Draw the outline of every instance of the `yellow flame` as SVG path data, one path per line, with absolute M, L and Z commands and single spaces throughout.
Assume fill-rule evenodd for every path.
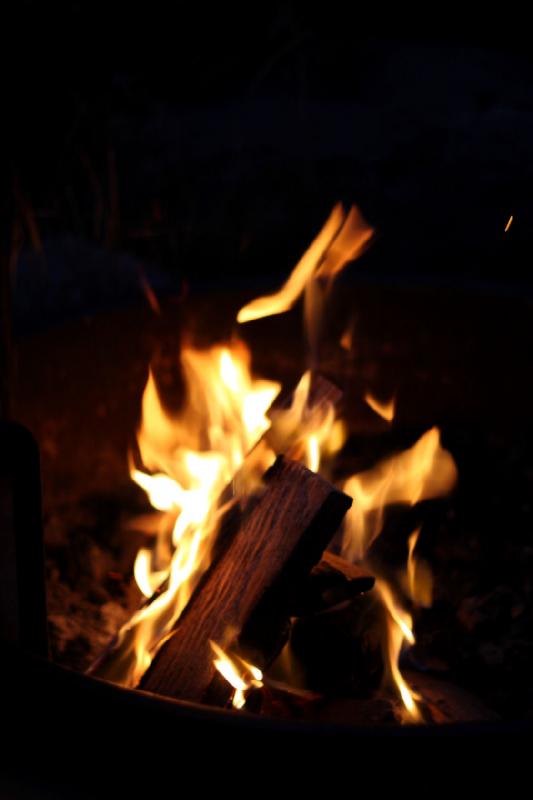
M 408 540 L 407 581 L 407 589 L 409 596 L 415 605 L 425 608 L 431 607 L 433 599 L 433 578 L 431 570 L 429 566 L 426 562 L 416 558 L 414 552 L 420 533 L 420 528 L 412 533 Z
M 271 412 L 272 425 L 268 437 L 271 447 L 278 453 L 285 453 L 292 459 L 302 461 L 310 470 L 318 472 L 323 456 L 332 457 L 342 446 L 346 437 L 345 426 L 335 418 L 336 410 L 330 401 L 313 404 L 310 398 L 312 376 L 309 370 L 302 377 L 293 394 L 291 405 L 285 409 L 276 409 Z
M 345 519 L 343 546 L 343 555 L 350 560 L 362 560 L 371 544 L 381 532 L 385 507 L 392 504 L 414 505 L 422 500 L 446 496 L 454 486 L 457 478 L 457 470 L 451 454 L 440 446 L 440 431 L 435 427 L 429 430 L 409 449 L 380 462 L 377 466 L 365 472 L 350 477 L 344 484 L 344 491 L 352 497 L 354 502 Z
M 372 410 L 386 421 L 392 422 L 395 416 L 396 404 L 395 396 L 393 397 L 387 402 L 381 402 L 369 392 L 367 392 L 364 397 L 365 401 Z
M 325 296 L 333 280 L 349 261 L 356 259 L 363 251 L 374 233 L 355 206 L 346 213 L 340 204 L 336 204 L 323 228 L 306 252 L 281 289 L 275 294 L 255 299 L 239 311 L 236 321 L 244 322 L 281 313 L 291 308 L 301 294 L 305 292 L 305 323 L 312 354 L 316 354 L 320 325 L 324 311 Z M 331 458 L 342 446 L 346 437 L 345 426 L 336 419 L 336 410 L 332 404 L 325 403 L 314 405 L 310 402 L 311 372 L 307 371 L 302 377 L 294 393 L 291 405 L 288 409 L 279 409 L 271 413 L 272 425 L 268 440 L 275 452 L 287 454 L 291 458 L 303 461 L 310 470 L 318 472 L 324 457 Z
M 387 681 L 392 683 L 400 695 L 406 711 L 407 719 L 413 722 L 421 721 L 421 714 L 416 702 L 419 698 L 410 688 L 402 676 L 399 665 L 400 656 L 405 643 L 414 644 L 415 640 L 412 625 L 412 620 L 409 614 L 403 610 L 395 599 L 388 585 L 383 580 L 376 580 L 376 589 L 387 614 L 386 628 L 386 639 L 384 643 L 385 673 Z
M 361 253 L 373 234 L 372 230 L 364 221 L 358 209 L 353 206 L 346 216 L 341 204 L 336 204 L 323 228 L 296 266 L 286 282 L 279 291 L 274 294 L 257 298 L 242 308 L 237 315 L 237 322 L 242 323 L 286 312 L 292 307 L 313 278 L 333 278 L 348 262 L 357 258 Z
M 454 487 L 457 477 L 457 470 L 451 454 L 441 447 L 439 429 L 431 428 L 409 449 L 385 460 L 372 469 L 349 478 L 344 485 L 344 490 L 353 497 L 354 502 L 345 519 L 342 553 L 351 560 L 364 560 L 370 546 L 382 532 L 385 508 L 389 505 L 398 503 L 412 505 L 422 500 L 444 496 Z M 403 702 L 407 720 L 414 722 L 421 720 L 421 714 L 416 702 L 417 698 L 402 676 L 399 664 L 402 648 L 415 642 L 411 617 L 400 605 L 386 581 L 380 578 L 376 582 L 378 595 L 386 611 L 386 628 L 383 649 L 387 680 L 396 688 Z M 409 593 L 416 605 L 431 605 L 432 576 L 428 566 L 414 561 L 414 551 L 419 531 L 410 536 L 406 581 Z
M 109 667 L 111 673 L 103 675 L 126 685 L 135 685 L 149 665 L 154 652 L 181 614 L 199 578 L 209 564 L 211 549 L 224 508 L 219 508 L 219 498 L 243 463 L 245 457 L 270 425 L 266 413 L 281 388 L 278 383 L 251 378 L 249 352 L 241 342 L 200 351 L 186 346 L 181 355 L 185 389 L 183 409 L 173 416 L 163 408 L 153 375 L 149 374 L 142 401 L 142 421 L 138 436 L 138 446 L 144 469 L 131 465 L 131 477 L 146 493 L 153 507 L 166 515 L 152 551 L 142 548 L 136 559 L 134 573 L 140 589 L 147 597 L 168 577 L 168 588 L 149 604 L 139 610 L 120 633 L 116 656 Z M 265 453 L 256 466 L 262 469 L 267 458 Z
M 167 573 L 165 570 L 159 571 L 152 569 L 151 565 L 152 555 L 152 551 L 146 548 L 141 548 L 137 554 L 134 566 L 134 575 L 136 583 L 143 594 L 148 598 L 152 596 L 162 583 L 166 577 Z
M 310 434 L 306 443 L 306 458 L 308 467 L 311 471 L 318 472 L 320 465 L 320 443 L 317 434 Z
M 510 228 L 513 221 L 513 215 L 511 215 L 505 227 L 504 232 L 508 232 L 508 231 Z
M 181 412 L 171 415 L 164 407 L 151 372 L 142 398 L 142 420 L 137 439 L 142 468 L 130 462 L 131 477 L 146 493 L 153 507 L 161 513 L 161 523 L 153 549 L 140 549 L 135 564 L 135 577 L 142 592 L 152 600 L 137 612 L 120 633 L 115 655 L 103 676 L 130 686 L 136 685 L 160 645 L 170 633 L 208 564 L 222 514 L 219 499 L 230 482 L 236 494 L 254 491 L 276 453 L 284 453 L 316 471 L 343 446 L 347 432 L 330 401 L 314 405 L 310 400 L 312 375 L 306 371 L 297 386 L 289 407 L 266 413 L 281 388 L 277 383 L 251 378 L 250 355 L 243 342 L 201 350 L 186 346 L 180 354 L 185 391 Z M 384 509 L 393 502 L 411 504 L 448 493 L 455 483 L 457 472 L 451 455 L 441 447 L 439 429 L 431 428 L 411 448 L 346 481 L 344 489 L 355 501 L 345 521 L 343 548 L 345 557 L 362 560 L 382 528 Z M 257 298 L 239 311 L 238 323 L 288 311 L 304 292 L 306 328 L 313 356 L 317 353 L 316 345 L 326 294 L 339 271 L 362 253 L 374 233 L 354 206 L 346 215 L 341 205 L 336 205 L 325 225 L 280 290 L 271 296 Z M 381 578 L 377 583 L 378 594 L 386 611 L 386 671 L 401 697 L 409 720 L 421 718 L 415 696 L 403 679 L 398 665 L 403 645 L 415 642 L 411 617 L 398 603 L 388 585 Z M 213 664 L 234 689 L 233 706 L 241 709 L 251 686 L 262 686 L 262 671 L 237 656 L 228 656 L 217 643 L 210 642 L 216 657 Z M 414 560 L 415 535 L 410 539 L 406 580 L 412 601 L 424 605 L 423 567 Z M 382 405 L 369 394 L 365 398 L 374 411 L 389 421 L 394 417 L 394 400 Z M 350 350 L 353 344 L 351 333 L 342 338 L 342 345 Z M 153 595 L 165 578 L 167 589 Z M 268 438 L 259 441 L 268 429 Z
M 246 692 L 253 686 L 258 688 L 262 686 L 263 674 L 260 669 L 240 658 L 237 664 L 237 658 L 229 656 L 218 644 L 211 640 L 209 644 L 217 657 L 213 662 L 214 666 L 234 690 L 232 701 L 233 708 L 240 709 L 245 705 L 246 699 Z

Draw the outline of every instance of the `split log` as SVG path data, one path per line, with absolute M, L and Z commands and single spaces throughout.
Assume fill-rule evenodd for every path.
M 346 696 L 371 697 L 383 680 L 382 632 L 384 623 L 382 607 L 374 592 L 369 592 L 345 603 L 319 613 L 298 617 L 291 626 L 290 637 L 290 647 L 304 673 L 307 687 L 326 696 Z
M 342 398 L 342 391 L 327 379 L 313 372 L 307 403 L 308 407 L 315 410 L 329 406 L 338 407 Z M 234 507 L 228 516 L 223 518 L 213 552 L 213 561 L 217 560 L 229 545 L 239 526 L 238 507 Z M 120 640 L 120 635 L 116 634 L 111 640 L 104 650 L 88 669 L 89 673 L 108 680 L 113 673 L 112 666 Z M 234 495 L 236 488 L 240 486 L 242 494 L 246 494 L 246 485 L 238 474 L 224 491 L 219 499 L 219 507 L 230 501 Z M 249 464 L 257 455 L 260 448 L 264 446 L 276 448 L 274 442 L 269 440 L 268 430 L 247 456 L 242 472 L 246 474 Z M 287 410 L 291 406 L 293 394 L 290 393 L 275 401 L 271 411 Z M 143 608 L 149 605 L 168 589 L 168 578 L 161 585 L 151 597 L 142 601 L 139 608 Z M 288 610 L 286 606 L 283 611 L 283 619 L 279 631 L 283 629 Z M 313 602 L 317 603 L 317 592 L 310 591 Z M 284 635 L 289 635 L 287 630 Z
M 204 699 L 216 674 L 210 640 L 214 641 L 226 650 L 233 650 L 242 634 L 248 639 L 247 631 L 264 631 L 263 620 L 276 617 L 279 609 L 286 608 L 293 584 L 313 569 L 353 501 L 322 478 L 299 464 L 280 457 L 265 476 L 266 489 L 244 517 L 238 531 L 218 560 L 209 569 L 190 600 L 172 635 L 162 646 L 141 683 L 141 688 L 171 697 L 200 701 Z
M 374 587 L 375 579 L 373 575 L 360 565 L 354 564 L 339 556 L 329 551 L 325 551 L 320 561 L 301 582 L 293 587 L 286 612 L 291 616 L 300 616 L 319 612 L 369 591 Z M 150 605 L 163 593 L 167 590 L 169 583 L 167 578 L 150 598 L 146 598 L 139 607 L 144 608 Z
M 371 590 L 376 580 L 369 572 L 359 565 L 353 564 L 333 553 L 326 551 L 319 562 L 300 586 L 295 586 L 293 598 L 290 605 L 290 615 L 298 617 L 317 613 L 351 601 L 360 595 Z
M 268 414 L 272 424 L 270 428 L 264 435 L 263 439 L 272 448 L 277 455 L 282 454 L 295 460 L 301 460 L 303 453 L 303 445 L 301 437 L 301 428 L 302 420 L 297 412 L 292 420 L 290 412 L 294 399 L 294 392 L 285 394 L 274 402 Z M 342 391 L 334 384 L 326 378 L 317 373 L 312 373 L 308 395 L 306 399 L 303 423 L 305 428 L 305 417 L 308 415 L 314 419 L 325 417 L 329 409 L 334 409 L 338 412 L 343 396 Z M 289 419 L 287 416 L 284 412 L 289 412 Z
M 343 393 L 333 382 L 318 373 L 313 372 L 311 378 L 311 382 L 306 404 L 309 409 L 315 410 L 320 408 L 324 408 L 328 405 L 338 408 L 342 399 Z M 290 408 L 292 404 L 294 392 L 288 394 L 284 394 L 275 400 L 268 413 L 268 417 L 275 416 L 276 412 Z

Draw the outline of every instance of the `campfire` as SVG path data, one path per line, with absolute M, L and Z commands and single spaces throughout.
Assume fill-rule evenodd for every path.
M 370 246 L 373 232 L 356 207 L 346 212 L 339 204 L 278 292 L 251 300 L 237 312 L 232 339 L 201 348 L 187 332 L 181 337 L 179 402 L 172 408 L 165 403 L 154 373 L 149 371 L 142 399 L 142 419 L 129 458 L 131 478 L 146 495 L 152 510 L 130 523 L 150 540 L 135 556 L 134 578 L 143 600 L 88 671 L 94 676 L 168 697 L 266 714 L 310 713 L 326 697 L 342 697 L 347 670 L 358 695 L 387 703 L 397 721 L 414 723 L 438 719 L 427 700 L 402 672 L 402 657 L 415 641 L 414 613 L 431 606 L 433 583 L 430 565 L 418 555 L 421 526 L 409 533 L 402 566 L 391 566 L 375 546 L 391 509 L 399 510 L 448 495 L 458 481 L 453 455 L 442 446 L 439 429 L 433 426 L 406 449 L 388 453 L 371 468 L 351 474 L 343 469 L 343 448 L 349 435 L 343 417 L 343 390 L 323 372 L 320 355 L 335 279 Z M 245 342 L 248 329 L 256 324 L 276 324 L 276 319 L 302 300 L 308 368 L 294 388 L 254 374 L 254 355 Z M 394 426 L 395 398 L 364 393 L 364 401 L 386 426 Z M 348 324 L 336 346 L 349 356 L 357 343 Z M 339 675 L 327 663 L 339 661 L 335 648 L 348 656 Z

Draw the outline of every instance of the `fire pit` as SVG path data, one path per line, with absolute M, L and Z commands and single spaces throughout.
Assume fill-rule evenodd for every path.
M 418 39 L 413 28 L 385 35 L 381 8 L 373 31 L 359 19 L 356 32 L 333 10 L 272 9 L 261 21 L 228 10 L 182 9 L 168 49 L 158 31 L 156 60 L 141 46 L 139 69 L 117 55 L 135 10 L 86 14 L 77 2 L 57 15 L 78 52 L 79 32 L 95 25 L 89 55 L 71 52 L 52 68 L 52 38 L 35 24 L 44 52 L 27 36 L 5 119 L 12 123 L 12 198 L 3 205 L 8 229 L 0 254 L 0 418 L 15 418 L 33 435 L 0 422 L 0 631 L 4 731 L 9 734 L 0 781 L 12 770 L 71 781 L 67 790 L 50 787 L 52 797 L 100 796 L 116 781 L 115 797 L 138 789 L 139 772 L 162 777 L 173 790 L 199 757 L 201 782 L 254 767 L 253 791 L 291 759 L 304 782 L 329 755 L 341 766 L 379 754 L 379 771 L 403 776 L 383 754 L 382 743 L 419 742 L 460 735 L 531 734 L 533 649 L 531 599 L 531 318 L 530 279 L 519 276 L 531 248 L 531 67 L 529 49 L 512 54 L 517 19 L 498 10 L 494 36 L 466 30 L 464 14 L 449 36 L 442 21 Z M 27 30 L 27 19 L 53 21 L 53 9 L 23 3 L 24 19 L 11 28 Z M 93 50 L 115 18 L 118 24 L 111 58 Z M 137 19 L 144 43 L 149 19 L 168 19 L 150 6 Z M 9 343 L 9 311 L 14 311 L 15 342 Z M 10 310 L 9 277 L 17 299 Z M 42 504 L 36 454 L 42 465 Z
M 458 723 L 489 732 L 528 718 L 529 587 L 523 533 L 528 514 L 527 445 L 516 437 L 514 419 L 529 402 L 528 387 L 516 397 L 530 338 L 527 305 L 455 290 L 376 288 L 341 276 L 336 287 L 330 278 L 360 251 L 371 233 L 358 213 L 337 209 L 286 285 L 284 294 L 249 303 L 238 293 L 169 299 L 157 315 L 135 310 L 28 339 L 21 347 L 21 417 L 39 438 L 44 466 L 49 624 L 54 666 L 10 655 L 4 662 L 8 681 L 26 679 L 33 685 L 31 705 L 49 702 L 35 697 L 47 686 L 57 691 L 58 713 L 69 717 L 72 701 L 91 715 L 118 704 L 125 729 L 136 714 L 182 721 L 200 733 L 228 724 L 235 735 L 298 730 L 301 725 L 316 735 L 367 732 L 412 735 L 452 733 Z M 307 309 L 329 307 L 308 334 L 313 370 L 298 381 L 306 356 L 298 332 L 298 310 L 285 314 L 303 290 Z M 214 488 L 201 515 L 183 518 L 186 502 L 179 492 L 195 491 L 202 501 L 206 475 Z M 259 382 L 248 373 L 247 349 L 234 336 L 236 316 L 253 357 L 253 373 L 270 378 Z M 134 448 L 138 402 L 153 349 L 152 370 L 144 389 L 141 428 Z M 175 461 L 187 440 L 188 476 L 179 478 Z M 221 473 L 193 461 L 225 453 Z M 128 687 L 122 690 L 81 674 L 85 670 Z M 204 524 L 205 553 L 190 542 Z M 303 263 L 309 271 L 292 297 L 290 293 Z M 265 415 L 282 384 L 291 391 Z M 128 479 L 128 471 L 150 500 L 154 513 Z M 186 557 L 172 578 L 171 559 L 180 558 L 180 545 Z M 252 412 L 245 402 L 256 392 L 262 406 Z M 252 419 L 252 432 L 227 426 Z M 37 408 L 25 380 L 40 390 Z M 494 353 L 500 354 L 497 379 L 491 368 Z M 345 432 L 335 420 L 342 402 Z M 114 343 L 112 359 L 100 340 Z M 277 452 L 290 460 L 271 466 Z M 219 444 L 205 446 L 206 430 Z M 130 690 L 139 685 L 161 697 Z M 494 308 L 503 324 L 494 331 Z M 326 477 L 317 478 L 322 458 Z M 219 711 L 213 705 L 245 709 Z M 344 533 L 336 531 L 345 513 Z M 181 372 L 175 355 L 181 346 Z

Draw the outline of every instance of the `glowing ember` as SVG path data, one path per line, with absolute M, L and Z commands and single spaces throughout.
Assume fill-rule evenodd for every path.
M 351 326 L 346 329 L 341 337 L 340 342 L 341 347 L 348 352 L 351 352 L 353 349 L 353 330 Z
M 505 227 L 504 231 L 506 234 L 509 230 L 513 221 L 513 215 L 511 215 Z
M 159 302 L 155 293 L 142 268 L 140 268 L 140 284 L 146 298 L 150 307 L 155 314 L 161 314 L 161 310 Z

